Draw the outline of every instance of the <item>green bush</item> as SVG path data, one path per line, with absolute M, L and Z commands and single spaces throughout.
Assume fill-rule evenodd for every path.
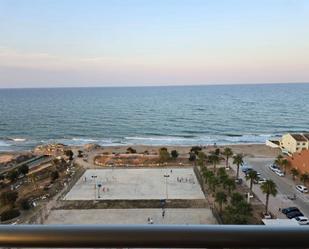
M 19 216 L 20 215 L 20 211 L 17 209 L 10 209 L 12 210 L 5 211 L 1 213 L 1 221 L 6 221 L 14 218 Z
M 23 199 L 22 201 L 21 199 L 20 205 L 23 210 L 28 210 L 32 207 L 31 206 L 28 199 Z

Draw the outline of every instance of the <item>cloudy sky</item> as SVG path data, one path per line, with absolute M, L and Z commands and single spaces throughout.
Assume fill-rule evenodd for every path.
M 208 1 L 204 0 L 96 0 L 79 1 L 73 0 L 34 0 L 28 1 L 0 0 L 0 87 L 33 87 L 94 86 L 159 85 L 258 83 L 297 82 L 309 82 L 309 0 L 259 0 L 255 1 L 225 0 Z

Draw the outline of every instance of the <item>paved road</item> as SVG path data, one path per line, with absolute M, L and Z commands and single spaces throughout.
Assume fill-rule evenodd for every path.
M 271 179 L 277 184 L 278 194 L 275 198 L 271 198 L 270 204 L 273 210 L 290 206 L 295 206 L 299 207 L 302 212 L 309 218 L 309 194 L 305 194 L 301 193 L 294 188 L 296 184 L 292 179 L 290 175 L 284 177 L 280 177 L 270 170 L 268 166 L 274 161 L 274 158 L 246 158 L 245 161 L 248 165 L 255 169 L 257 172 L 261 173 L 261 177 L 265 177 L 267 179 Z M 290 196 L 296 194 L 296 200 L 292 201 L 287 198 L 288 194 Z M 255 185 L 253 189 L 254 192 L 258 191 L 261 185 Z M 265 197 L 262 197 L 262 201 L 264 202 Z M 243 176 L 243 172 L 239 173 Z

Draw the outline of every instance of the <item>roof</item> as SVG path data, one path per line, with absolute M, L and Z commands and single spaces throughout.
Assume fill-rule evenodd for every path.
M 299 224 L 296 220 L 290 219 L 262 219 L 263 223 L 267 226 L 299 226 Z
M 302 134 L 289 134 L 297 141 L 307 141 L 307 137 L 306 139 Z
M 309 140 L 309 133 L 304 133 L 303 136 L 306 137 L 307 140 Z
M 302 173 L 309 172 L 309 150 L 302 150 L 301 152 L 297 152 L 293 153 L 291 157 L 288 157 L 288 159 L 293 167 L 297 169 Z

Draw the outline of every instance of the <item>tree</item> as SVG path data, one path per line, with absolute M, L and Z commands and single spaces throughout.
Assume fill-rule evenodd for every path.
M 217 176 L 219 179 L 220 183 L 223 183 L 224 185 L 224 183 L 228 178 L 228 176 L 226 172 L 225 168 L 219 168 L 217 172 Z
M 19 175 L 17 170 L 11 170 L 9 173 L 8 171 L 7 178 L 8 179 L 12 182 L 13 182 L 17 179 Z
M 234 192 L 231 198 L 231 202 L 230 205 L 226 207 L 224 214 L 224 219 L 225 223 L 232 224 L 247 224 L 249 219 L 251 215 L 252 209 L 251 205 L 247 203 L 242 195 L 236 192 L 235 194 Z
M 126 151 L 127 151 L 128 154 L 135 154 L 137 151 L 131 147 L 128 147 Z
M 208 156 L 209 160 L 213 165 L 214 172 L 216 172 L 216 166 L 220 161 L 220 159 L 218 155 L 214 153 L 212 153 L 212 154 Z
M 57 171 L 52 171 L 50 175 L 51 181 L 54 182 L 55 180 L 59 178 L 59 172 Z
M 18 192 L 16 191 L 6 191 L 8 192 L 3 192 L 0 196 L 1 203 L 4 205 L 9 205 L 13 207 L 18 197 Z
M 286 168 L 290 166 L 290 161 L 285 158 L 283 160 L 282 158 L 281 165 L 282 166 L 284 170 L 284 174 L 286 174 Z
M 275 183 L 271 180 L 266 180 L 266 182 L 265 182 L 261 185 L 261 189 L 262 191 L 266 196 L 265 213 L 266 214 L 268 214 L 268 209 L 269 199 L 270 195 L 275 196 L 277 195 L 277 188 Z
M 29 170 L 29 167 L 27 165 L 23 165 L 18 168 L 18 173 L 21 174 L 25 175 L 28 174 Z
M 198 146 L 193 146 L 190 151 L 191 153 L 192 151 L 195 155 L 199 155 L 198 154 L 202 149 L 202 147 Z
M 243 166 L 244 161 L 243 160 L 243 156 L 242 154 L 238 154 L 234 156 L 233 157 L 233 164 L 236 164 L 237 168 L 236 179 L 240 178 L 239 177 L 239 168 L 242 164 Z
M 274 163 L 275 164 L 281 167 L 282 165 L 282 163 L 283 157 L 280 153 L 275 160 Z
M 213 176 L 208 179 L 208 184 L 210 188 L 214 193 L 216 192 L 216 188 L 220 185 L 219 179 L 215 176 Z
M 83 157 L 83 151 L 82 150 L 78 150 L 78 154 L 77 157 Z
M 229 166 L 229 162 L 228 164 L 229 160 L 229 159 L 232 155 L 233 157 L 233 152 L 231 148 L 227 147 L 226 147 L 222 153 L 225 157 L 226 159 L 226 165 L 227 169 Z
M 223 203 L 224 205 L 227 201 L 227 197 L 225 193 L 221 191 L 219 192 L 217 192 L 215 196 L 215 201 L 219 204 L 220 212 L 221 214 L 222 212 Z
M 196 154 L 194 152 L 190 152 L 189 155 L 189 161 L 191 161 L 192 162 L 196 160 Z
M 306 183 L 309 179 L 309 174 L 307 173 L 305 173 L 301 175 L 300 178 L 300 179 L 303 183 L 303 185 L 306 185 Z
M 231 197 L 231 205 L 235 206 L 239 204 L 237 203 L 243 202 L 241 201 L 245 201 L 244 196 L 237 192 L 234 192 Z
M 32 207 L 31 206 L 28 199 L 22 199 L 20 202 L 21 208 L 24 210 L 28 210 Z
M 255 170 L 251 170 L 246 176 L 246 180 L 250 180 L 250 191 L 252 194 L 252 189 L 254 181 L 257 181 L 259 178 L 256 171 Z
M 172 150 L 171 153 L 171 157 L 175 160 L 176 160 L 179 154 L 177 151 L 178 150 Z
M 12 209 L 2 212 L 0 216 L 1 216 L 1 221 L 4 221 L 12 219 L 19 216 L 20 215 L 20 211 L 17 209 Z
M 159 154 L 160 160 L 161 162 L 165 162 L 169 160 L 170 159 L 170 155 L 167 149 L 168 148 L 163 147 L 159 149 Z
M 231 193 L 231 191 L 235 189 L 236 187 L 236 185 L 234 179 L 228 178 L 223 182 L 224 187 L 228 189 L 229 196 Z
M 198 158 L 197 163 L 200 167 L 204 167 L 205 166 L 206 158 L 206 154 L 204 152 L 200 151 L 198 153 Z
M 293 179 L 294 181 L 296 177 L 299 176 L 299 172 L 296 168 L 292 168 L 291 171 L 292 177 L 293 175 Z
M 72 150 L 66 150 L 65 153 L 66 156 L 68 156 L 70 161 L 73 160 L 73 156 L 74 154 Z
M 212 171 L 206 170 L 208 171 L 204 171 L 203 175 L 204 177 L 205 183 L 208 183 L 210 178 L 214 177 L 214 173 Z

